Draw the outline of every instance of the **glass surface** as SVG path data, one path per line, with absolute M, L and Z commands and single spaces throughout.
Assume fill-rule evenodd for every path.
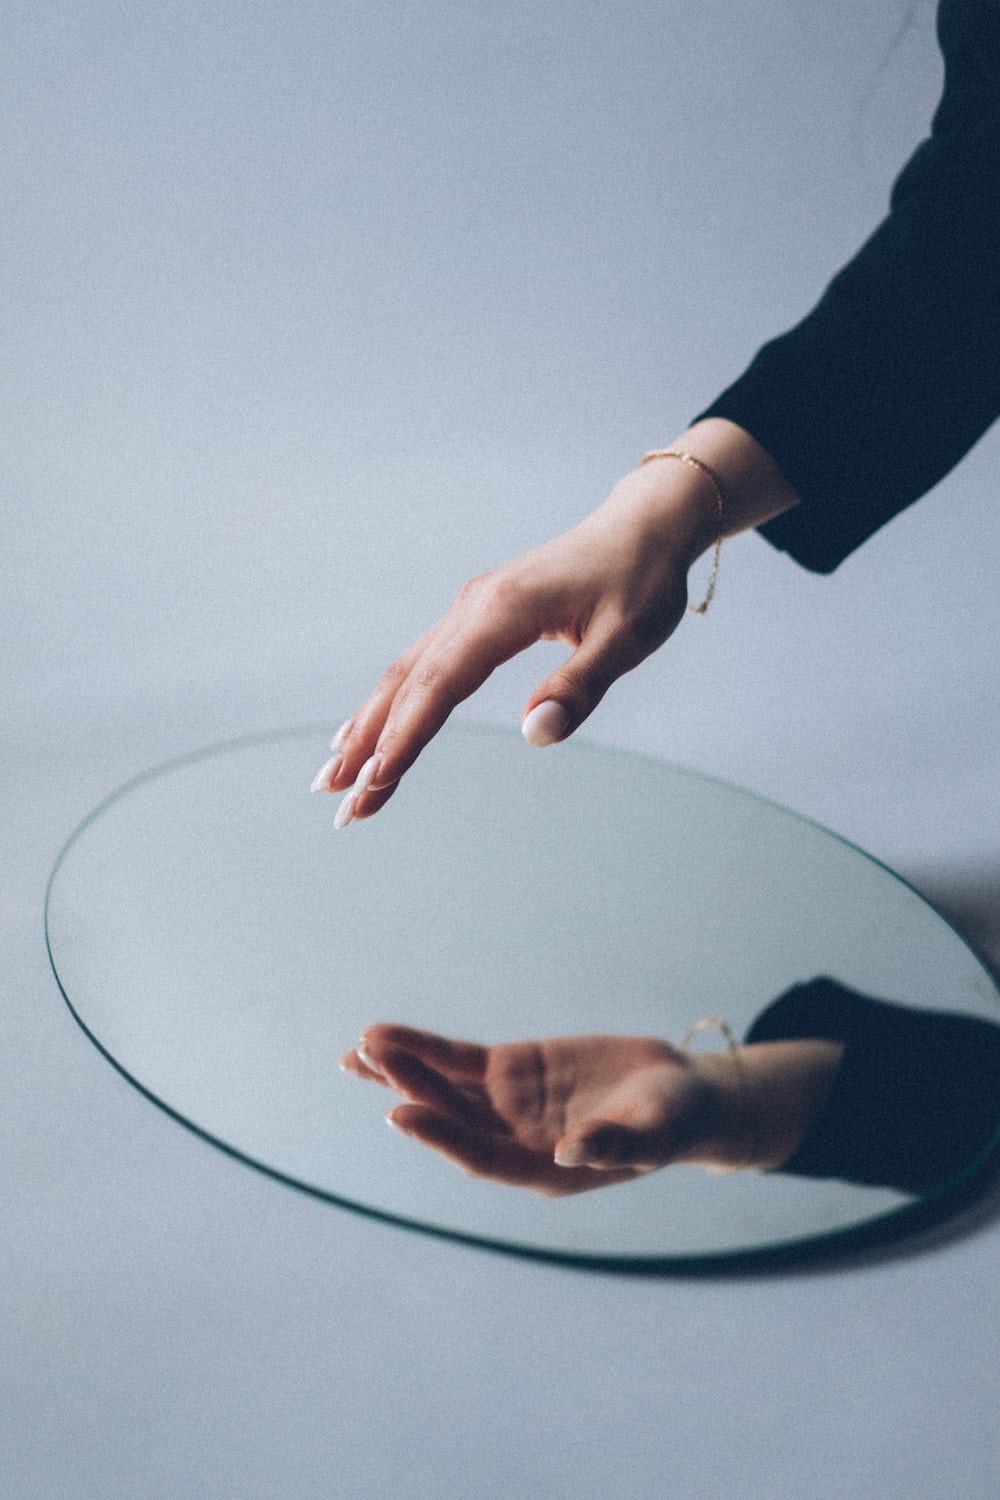
M 898 1190 L 753 1172 L 722 1176 L 678 1166 L 608 1190 L 553 1201 L 474 1179 L 383 1125 L 387 1094 L 340 1072 L 337 1059 L 373 1020 L 390 1020 L 488 1042 L 594 1031 L 659 1035 L 675 1042 L 699 1016 L 723 1013 L 739 1036 L 767 1004 L 794 983 L 825 974 L 867 994 L 999 1019 L 996 987 L 974 954 L 917 893 L 874 861 L 828 832 L 744 791 L 643 756 L 574 742 L 540 754 L 515 732 L 448 725 L 377 818 L 334 833 L 335 798 L 308 795 L 309 781 L 327 754 L 327 735 L 312 729 L 240 741 L 174 762 L 130 783 L 94 812 L 64 849 L 50 882 L 46 930 L 57 979 L 77 1019 L 109 1058 L 153 1099 L 221 1146 L 312 1193 L 423 1228 L 537 1253 L 623 1262 L 694 1263 L 791 1247 L 907 1212 L 915 1200 Z

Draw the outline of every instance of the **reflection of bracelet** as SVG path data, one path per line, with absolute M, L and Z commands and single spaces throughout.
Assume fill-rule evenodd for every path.
M 693 1024 L 685 1034 L 679 1045 L 679 1051 L 690 1055 L 689 1044 L 696 1034 L 709 1029 L 715 1029 L 722 1033 L 735 1070 L 740 1101 L 740 1110 L 744 1151 L 742 1160 L 729 1167 L 714 1167 L 709 1170 L 725 1173 L 737 1171 L 754 1165 L 756 1156 L 756 1143 L 748 1078 L 738 1045 L 731 1029 L 725 1019 L 720 1017 L 706 1017 Z
M 671 449 L 648 451 L 640 461 L 640 467 L 651 460 L 665 458 L 677 459 L 702 473 L 712 485 L 716 495 L 718 510 L 718 524 L 710 575 L 702 602 L 696 606 L 688 605 L 689 612 L 699 615 L 705 615 L 714 596 L 719 568 L 725 507 L 725 493 L 721 480 L 712 468 L 695 456 L 682 450 Z

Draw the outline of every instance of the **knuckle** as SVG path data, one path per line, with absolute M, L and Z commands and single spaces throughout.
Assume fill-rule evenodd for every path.
M 399 658 L 384 671 L 379 681 L 378 688 L 379 693 L 393 694 L 398 690 L 405 680 L 407 675 L 407 666 L 404 658 Z
M 465 581 L 456 594 L 455 605 L 464 608 L 477 605 L 489 587 L 492 575 L 488 573 L 475 576 Z
M 411 678 L 412 682 L 415 687 L 422 690 L 433 690 L 440 684 L 442 677 L 442 670 L 439 662 L 426 660 L 414 669 Z
M 525 585 L 518 576 L 505 569 L 496 569 L 470 579 L 459 592 L 456 602 L 471 613 L 492 617 L 498 614 L 516 614 L 523 604 L 526 592 Z
M 447 699 L 451 696 L 451 692 L 448 674 L 442 662 L 435 658 L 423 660 L 413 671 L 411 677 L 412 687 L 420 692 Z
M 526 586 L 520 578 L 510 573 L 502 573 L 492 576 L 490 594 L 491 602 L 495 608 L 514 613 L 522 606 L 526 596 Z

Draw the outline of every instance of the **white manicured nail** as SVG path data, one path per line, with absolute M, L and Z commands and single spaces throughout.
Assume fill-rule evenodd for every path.
M 556 1151 L 554 1158 L 555 1164 L 564 1167 L 575 1167 L 583 1164 L 585 1159 L 585 1147 L 583 1142 L 576 1142 Z
M 343 757 L 338 754 L 330 758 L 319 771 L 311 784 L 310 791 L 314 793 L 319 792 L 332 792 L 334 782 L 342 761 Z
M 378 1065 L 371 1057 L 362 1044 L 358 1044 L 355 1049 L 356 1054 L 366 1067 L 372 1072 L 382 1076 L 382 1070 Z
M 342 746 L 353 725 L 353 717 L 345 721 L 336 732 L 332 739 L 330 748 L 334 750 L 339 750 Z
M 356 799 L 367 791 L 376 777 L 381 763 L 381 757 L 375 753 L 362 765 L 351 791 Z
M 522 734 L 527 742 L 536 747 L 545 747 L 556 741 L 565 731 L 569 723 L 569 714 L 562 704 L 555 700 L 546 700 L 534 708 L 522 721 Z
M 334 819 L 334 828 L 339 830 L 349 825 L 353 818 L 356 799 L 353 789 L 343 798 L 337 809 Z

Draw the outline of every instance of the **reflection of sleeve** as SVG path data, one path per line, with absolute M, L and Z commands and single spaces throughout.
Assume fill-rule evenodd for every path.
M 818 306 L 794 329 L 764 346 L 743 376 L 700 415 L 726 417 L 748 431 L 768 450 L 800 498 L 801 505 L 759 528 L 764 536 L 811 569 L 828 573 L 875 530 L 942 479 L 1000 414 L 1000 7 L 995 0 L 941 0 L 937 30 L 945 61 L 945 88 L 928 137 L 894 183 L 889 216 L 829 286 Z
M 1000 1026 L 971 1016 L 913 1009 L 860 995 L 827 978 L 818 978 L 784 993 L 756 1019 L 746 1036 L 746 1043 L 811 1038 L 844 1042 L 844 1051 L 830 1094 L 811 1125 L 798 1151 L 778 1170 L 802 1176 L 833 1177 L 920 1193 L 974 1163 L 990 1146 L 1000 1127 Z

